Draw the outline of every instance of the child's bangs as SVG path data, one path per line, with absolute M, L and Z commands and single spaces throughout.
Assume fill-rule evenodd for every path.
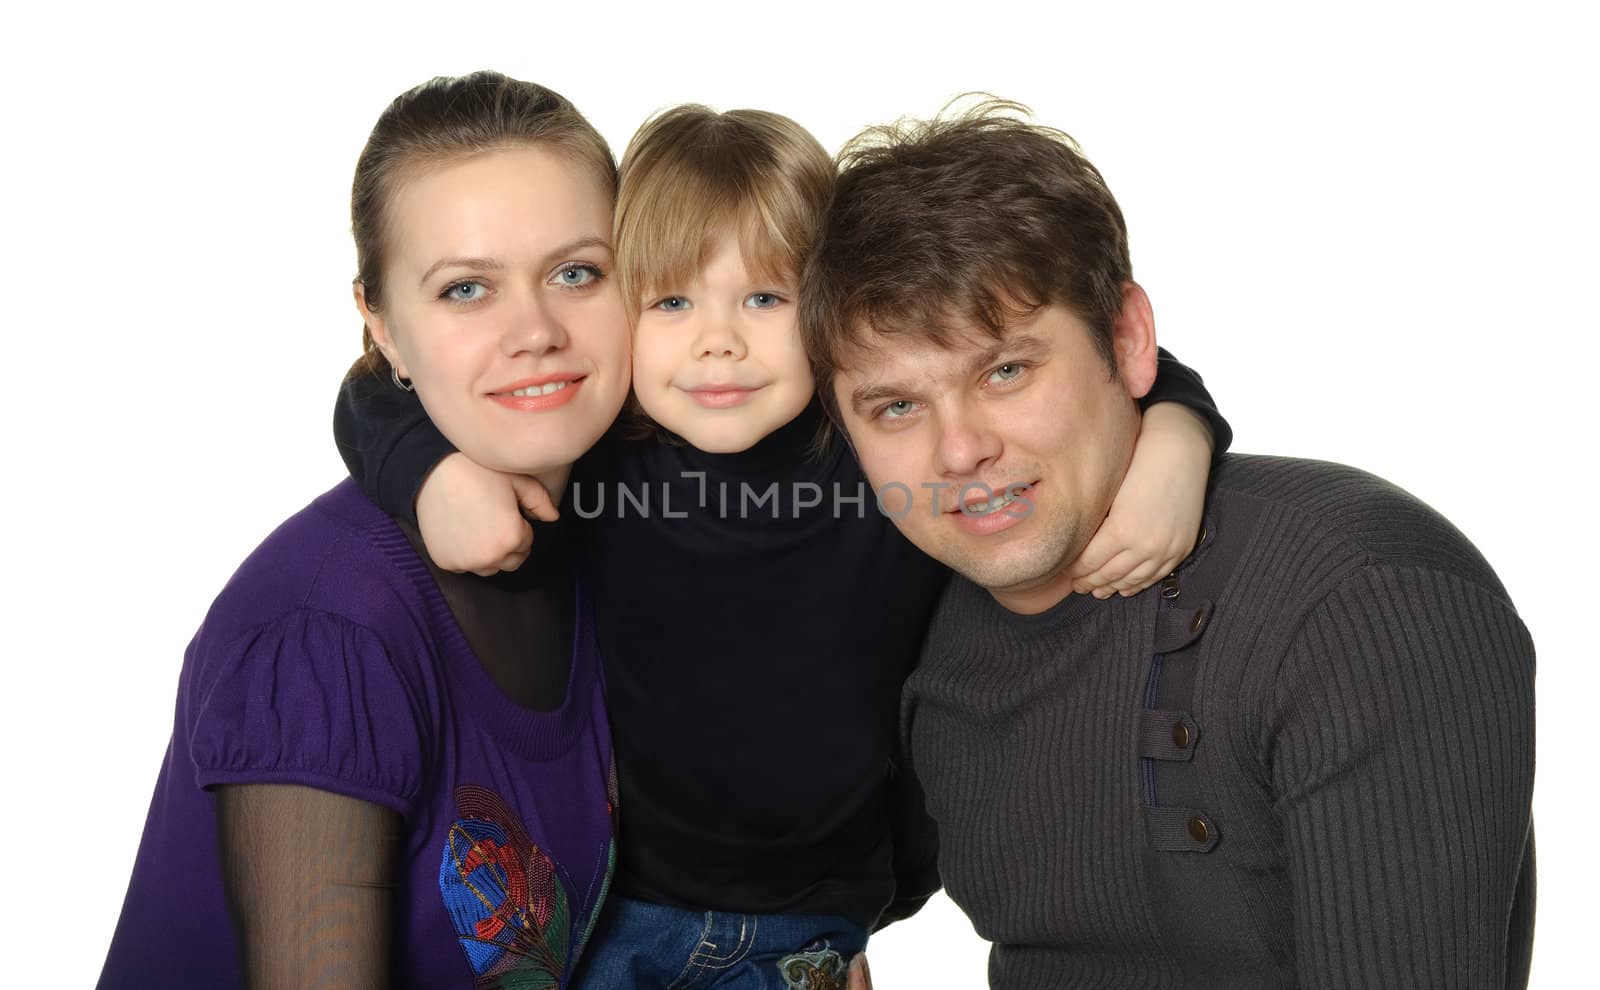
M 792 283 L 797 277 L 803 243 L 797 245 L 796 217 L 781 204 L 760 196 L 737 199 L 725 190 L 715 190 L 709 182 L 682 183 L 673 195 L 641 196 L 618 226 L 618 263 L 623 272 L 622 285 L 630 312 L 636 315 L 652 297 L 686 289 L 708 262 L 724 237 L 737 236 L 744 266 L 752 278 L 775 286 Z

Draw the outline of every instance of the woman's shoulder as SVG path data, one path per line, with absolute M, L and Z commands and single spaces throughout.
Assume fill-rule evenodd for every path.
M 419 791 L 426 744 L 422 701 L 430 695 L 430 665 L 422 629 L 430 609 L 403 562 L 406 553 L 423 568 L 396 525 L 347 481 L 324 494 L 281 523 L 244 561 L 215 600 L 186 654 L 179 690 L 179 713 L 200 787 L 231 783 L 290 783 L 335 791 L 405 812 Z
M 296 612 L 311 611 L 329 614 L 381 634 L 399 621 L 414 630 L 416 614 L 425 607 L 418 578 L 426 569 L 395 522 L 346 479 L 282 522 L 244 559 L 213 603 L 202 628 L 214 638 L 264 625 Z

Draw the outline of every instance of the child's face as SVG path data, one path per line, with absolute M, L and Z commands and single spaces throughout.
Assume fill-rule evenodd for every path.
M 778 282 L 758 281 L 747 272 L 736 237 L 724 236 L 701 271 L 689 284 L 645 298 L 634 333 L 633 386 L 640 403 L 650 417 L 700 450 L 718 453 L 742 452 L 796 417 L 809 403 L 815 386 L 797 329 L 793 278 Z

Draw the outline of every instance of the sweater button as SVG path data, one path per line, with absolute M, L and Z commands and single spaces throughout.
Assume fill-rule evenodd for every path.
M 1187 829 L 1192 839 L 1197 843 L 1204 843 L 1209 840 L 1211 832 L 1208 824 L 1201 817 L 1194 817 L 1187 822 Z
M 1190 741 L 1190 733 L 1186 724 L 1180 721 L 1174 724 L 1171 733 L 1173 743 L 1179 749 L 1185 749 L 1188 745 Z
M 1203 609 L 1195 612 L 1190 622 L 1189 629 L 1191 634 L 1198 634 L 1206 622 L 1206 614 Z

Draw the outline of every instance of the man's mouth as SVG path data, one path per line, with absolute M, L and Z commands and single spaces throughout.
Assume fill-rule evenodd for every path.
M 1003 510 L 1020 500 L 1036 487 L 1037 481 L 1032 483 L 1007 485 L 996 493 L 987 498 L 978 497 L 969 499 L 957 505 L 950 513 L 960 513 L 970 516 L 984 516 Z

